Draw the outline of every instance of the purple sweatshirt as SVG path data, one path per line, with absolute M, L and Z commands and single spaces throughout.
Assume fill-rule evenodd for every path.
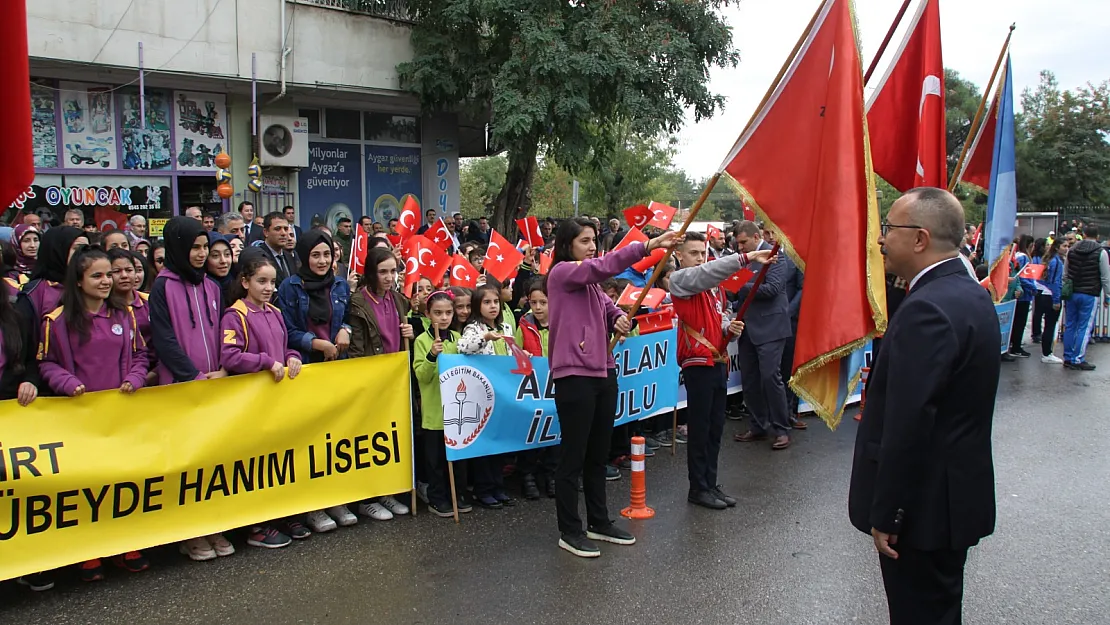
M 27 292 L 34 308 L 36 319 L 36 324 L 45 315 L 55 310 L 60 304 L 63 291 L 63 285 L 43 279 L 37 281 L 32 290 Z
M 148 363 L 145 346 L 139 334 L 134 316 L 128 312 L 110 309 L 105 306 L 98 314 L 90 314 L 90 338 L 83 342 L 79 336 L 67 328 L 62 308 L 58 308 L 44 317 L 42 333 L 42 343 L 39 348 L 40 370 L 43 379 L 54 392 L 60 395 L 72 396 L 79 385 L 84 385 L 86 392 L 92 392 L 120 388 L 124 382 L 130 382 L 135 390 L 143 387 L 148 369 Z
M 165 269 L 159 273 L 149 300 L 151 327 L 151 343 L 158 359 L 159 385 L 205 379 L 205 374 L 220 369 L 220 354 L 219 335 L 221 291 L 218 285 L 206 276 L 199 285 L 184 282 L 177 274 Z
M 600 287 L 600 282 L 616 275 L 645 257 L 647 253 L 644 243 L 635 242 L 602 258 L 587 259 L 579 262 L 560 262 L 550 269 L 547 282 L 549 305 L 549 357 L 552 374 L 555 379 L 569 376 L 606 377 L 609 369 L 616 366 L 612 353 L 608 350 L 609 336 L 614 323 L 625 313 L 613 303 Z
M 150 308 L 148 302 L 149 296 L 145 293 L 136 291 L 134 295 L 134 299 L 131 305 L 135 316 L 138 329 L 145 342 L 149 344 L 151 336 L 150 313 Z
M 268 302 L 261 309 L 241 298 L 225 311 L 221 320 L 221 334 L 223 338 L 221 348 L 221 364 L 230 374 L 243 374 L 269 370 L 278 359 L 284 364 L 291 358 L 300 358 L 300 352 L 287 348 L 287 332 L 281 311 Z

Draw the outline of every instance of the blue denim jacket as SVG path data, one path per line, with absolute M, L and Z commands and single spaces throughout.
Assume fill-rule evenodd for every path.
M 308 329 L 308 320 L 309 298 L 299 275 L 293 275 L 282 282 L 277 290 L 274 303 L 282 312 L 288 335 L 288 348 L 300 351 L 303 362 L 309 363 L 312 350 L 311 345 L 315 337 Z M 337 278 L 332 285 L 331 294 L 331 303 L 330 340 L 334 343 L 338 332 L 344 324 L 351 295 L 350 288 L 346 281 Z

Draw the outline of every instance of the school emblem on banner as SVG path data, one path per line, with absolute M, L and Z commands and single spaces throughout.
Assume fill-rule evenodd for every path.
M 441 389 L 453 389 L 453 391 L 442 393 L 445 444 L 449 449 L 458 450 L 466 448 L 476 440 L 489 421 L 494 409 L 495 397 L 492 383 L 482 372 L 473 367 L 464 365 L 451 368 L 440 375 Z

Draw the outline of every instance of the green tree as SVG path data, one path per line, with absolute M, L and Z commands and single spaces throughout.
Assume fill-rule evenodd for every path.
M 460 171 L 460 212 L 467 218 L 473 219 L 483 215 L 489 217 L 487 207 L 494 201 L 504 179 L 507 168 L 507 160 L 503 155 L 489 157 L 464 159 L 461 164 Z
M 946 144 L 948 171 L 948 179 L 951 180 L 954 175 L 959 156 L 968 135 L 971 125 L 982 99 L 982 93 L 976 84 L 963 78 L 954 70 L 945 67 L 946 135 Z
M 413 60 L 397 66 L 403 87 L 416 93 L 426 110 L 463 109 L 479 116 L 489 115 L 494 146 L 507 150 L 508 168 L 492 214 L 493 227 L 504 228 L 532 206 L 531 192 L 541 154 L 571 173 L 579 173 L 599 146 L 613 145 L 625 124 L 645 138 L 678 131 L 684 120 L 684 109 L 692 108 L 696 121 L 711 116 L 723 106 L 723 97 L 708 90 L 709 69 L 714 66 L 734 66 L 740 58 L 732 46 L 732 30 L 715 11 L 730 0 L 677 1 L 627 0 L 600 2 L 521 0 L 408 0 L 415 22 L 412 31 Z
M 1040 82 L 1035 89 L 1027 88 L 1021 96 L 1022 113 L 1017 120 L 1017 142 L 1016 146 L 1018 189 L 1019 198 L 1026 204 L 1044 210 L 1072 204 L 1110 204 L 1110 143 L 1106 140 L 1110 132 L 1110 81 L 1087 85 L 1074 91 L 1061 91 L 1053 72 L 1041 71 Z

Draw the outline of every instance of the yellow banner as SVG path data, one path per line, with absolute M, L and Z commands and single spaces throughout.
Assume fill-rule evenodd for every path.
M 161 237 L 163 233 L 166 224 L 170 220 L 166 218 L 152 218 L 147 220 L 148 228 L 148 237 Z
M 12 401 L 0 402 L 0 580 L 96 558 L 166 544 L 376 496 L 409 491 L 413 486 L 412 429 L 407 353 L 400 353 L 304 366 L 298 378 L 275 383 L 269 372 L 144 389 L 129 397 L 115 391 L 96 392 L 77 398 L 40 398 L 24 409 Z

